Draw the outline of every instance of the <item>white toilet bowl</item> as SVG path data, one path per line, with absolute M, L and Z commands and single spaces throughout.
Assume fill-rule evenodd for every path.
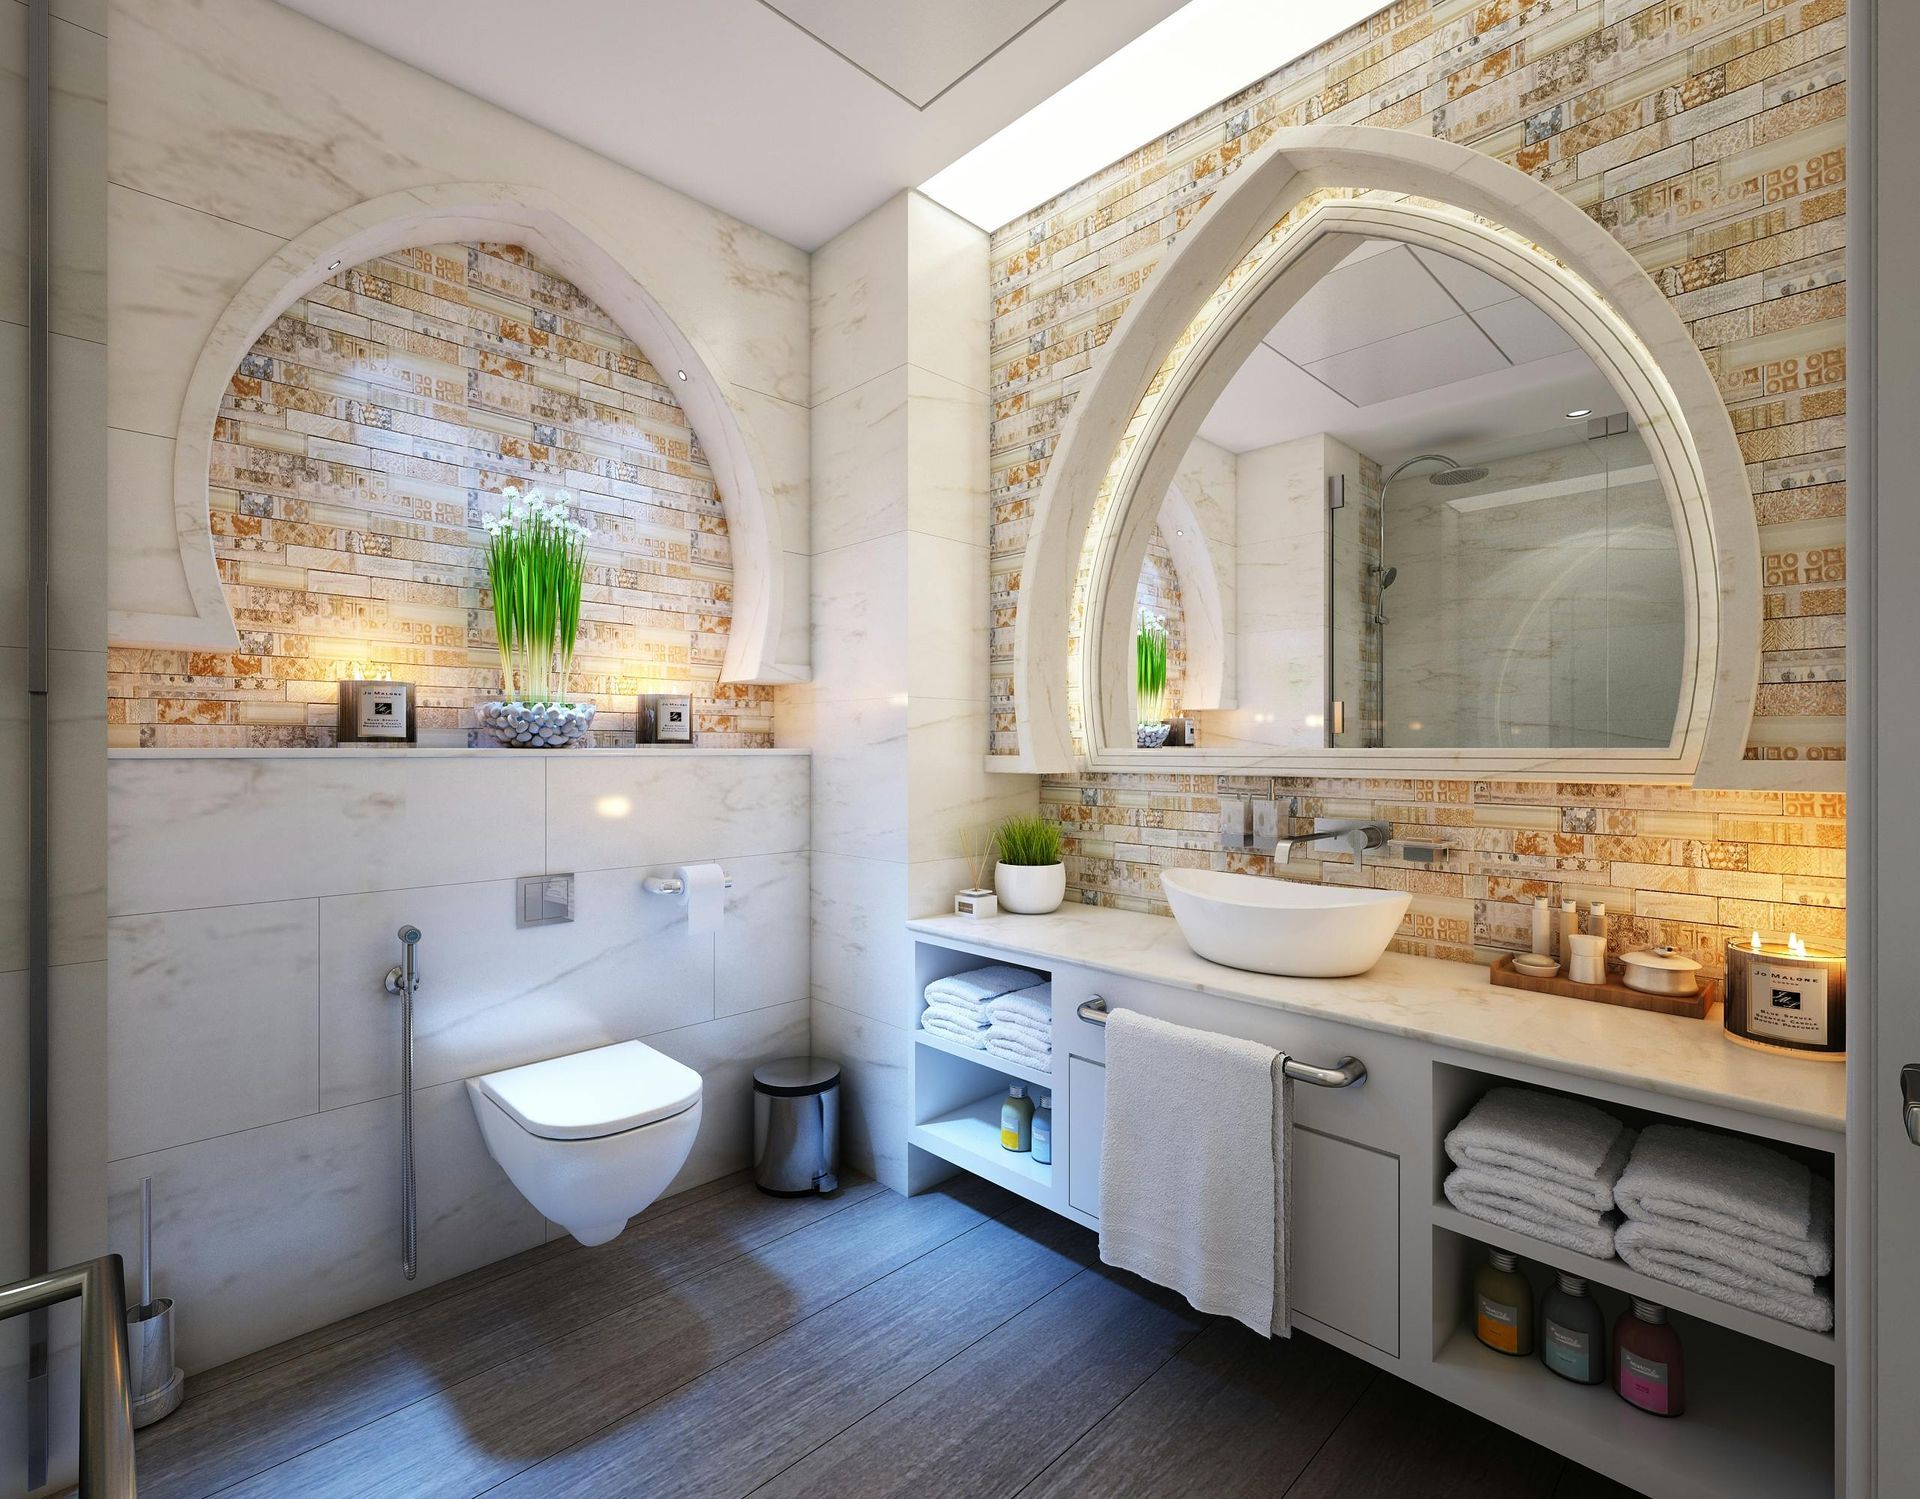
M 701 1114 L 702 1082 L 699 1073 L 639 1042 L 629 1041 L 468 1079 L 467 1089 L 489 1152 L 530 1204 L 586 1246 L 602 1244 L 619 1235 L 629 1218 L 651 1204 L 685 1163 L 697 1133 Z

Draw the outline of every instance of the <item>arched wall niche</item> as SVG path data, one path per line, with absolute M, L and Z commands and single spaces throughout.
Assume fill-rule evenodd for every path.
M 1520 774 L 1741 786 L 1778 778 L 1779 769 L 1743 759 L 1759 671 L 1760 579 L 1758 534 L 1739 450 L 1710 372 L 1663 294 L 1606 231 L 1548 187 L 1467 147 L 1397 131 L 1349 126 L 1311 126 L 1277 132 L 1270 146 L 1209 201 L 1102 347 L 1095 375 L 1077 399 L 1035 504 L 1014 631 L 1014 702 L 1019 750 L 989 760 L 994 767 L 1056 773 L 1077 768 L 1459 775 Z M 1396 216 L 1395 238 L 1419 230 L 1447 235 L 1451 253 L 1474 244 L 1535 296 L 1550 292 L 1556 316 L 1630 388 L 1644 421 L 1658 427 L 1669 490 L 1691 567 L 1690 669 L 1677 737 L 1666 754 L 1635 762 L 1629 752 L 1463 752 L 1340 750 L 1239 760 L 1200 752 L 1130 751 L 1101 729 L 1126 714 L 1095 673 L 1125 639 L 1103 585 L 1144 543 L 1135 497 L 1162 493 L 1181 449 L 1207 407 L 1208 353 L 1231 342 L 1241 313 L 1263 297 L 1260 315 L 1279 312 L 1338 255 L 1328 231 L 1379 233 Z M 1097 731 L 1082 753 L 1080 729 Z M 1157 456 L 1163 434 L 1173 457 Z
M 209 521 L 208 490 L 213 435 L 223 393 L 242 358 L 277 317 L 340 269 L 418 246 L 483 240 L 520 244 L 594 300 L 662 371 L 686 370 L 675 393 L 701 443 L 723 501 L 733 557 L 734 607 L 722 682 L 790 683 L 810 678 L 808 521 L 804 488 L 772 481 L 761 440 L 730 397 L 731 384 L 682 317 L 659 300 L 626 265 L 608 252 L 586 216 L 543 189 L 502 184 L 442 184 L 374 198 L 328 218 L 287 243 L 256 271 L 222 313 L 195 363 L 183 400 L 173 453 L 172 498 L 181 559 L 196 614 L 193 618 L 116 612 L 109 618 L 113 641 L 231 652 L 239 640 L 216 566 Z

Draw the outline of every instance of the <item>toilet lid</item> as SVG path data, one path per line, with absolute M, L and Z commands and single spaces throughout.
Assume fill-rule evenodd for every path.
M 685 1112 L 700 1101 L 702 1081 L 698 1072 L 638 1041 L 629 1041 L 485 1075 L 476 1080 L 484 1093 L 531 1134 L 550 1139 L 586 1139 L 615 1134 Z

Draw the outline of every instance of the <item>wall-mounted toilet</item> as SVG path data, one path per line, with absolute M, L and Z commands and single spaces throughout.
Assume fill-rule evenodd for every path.
M 585 1245 L 600 1245 L 618 1236 L 631 1216 L 650 1205 L 687 1161 L 701 1118 L 702 1082 L 699 1073 L 637 1041 L 628 1041 L 468 1079 L 466 1086 L 489 1152 L 533 1207 Z

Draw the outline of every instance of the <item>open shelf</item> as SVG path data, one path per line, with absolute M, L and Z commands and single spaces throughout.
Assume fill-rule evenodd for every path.
M 915 1044 L 933 1049 L 1023 1082 L 1043 1092 L 1053 1091 L 1055 1084 L 1052 1074 L 978 1048 L 970 1048 L 923 1029 L 916 1029 L 911 1033 Z
M 1461 1213 L 1443 1200 L 1434 1205 L 1431 1218 L 1437 1227 L 1479 1243 L 1515 1253 L 1522 1257 L 1666 1307 L 1830 1365 L 1839 1361 L 1834 1335 L 1815 1333 L 1637 1272 L 1618 1259 L 1600 1260 Z
M 1052 1206 L 1052 1165 L 1035 1162 L 1030 1154 L 1003 1150 L 1000 1144 L 1000 1113 L 1004 1095 L 999 1092 L 976 1100 L 953 1111 L 911 1127 L 909 1141 L 955 1165 L 1033 1200 Z
M 1629 1406 L 1607 1386 L 1580 1386 L 1550 1373 L 1537 1358 L 1516 1358 L 1488 1349 L 1464 1326 L 1447 1339 L 1432 1362 L 1435 1391 L 1571 1459 L 1652 1495 L 1740 1495 L 1755 1499 L 1828 1499 L 1834 1488 L 1832 1375 L 1781 1349 L 1693 1323 L 1679 1325 L 1687 1360 L 1687 1413 L 1674 1419 L 1658 1417 Z

